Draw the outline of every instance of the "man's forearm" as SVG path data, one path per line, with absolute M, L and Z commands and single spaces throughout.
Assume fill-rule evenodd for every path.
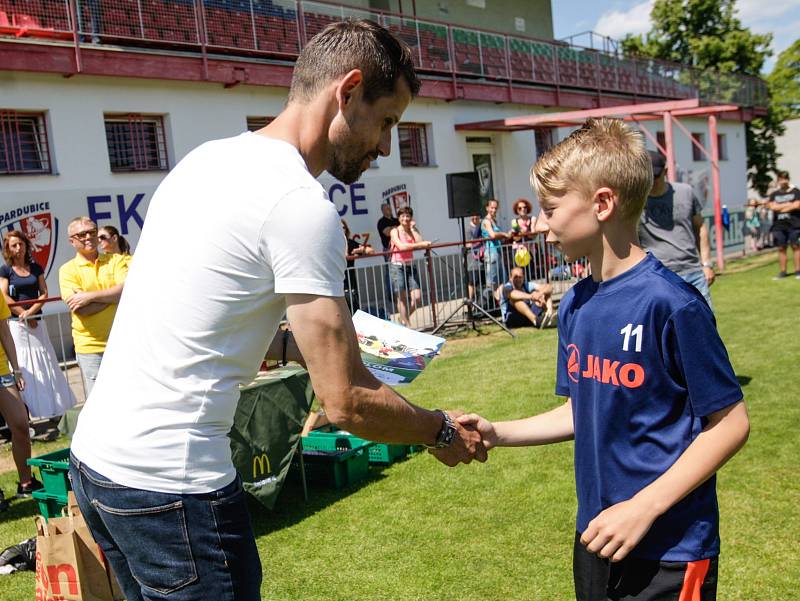
M 349 401 L 344 409 L 340 404 L 323 403 L 328 417 L 332 423 L 362 438 L 378 442 L 405 444 L 432 444 L 442 426 L 442 418 L 439 413 L 416 406 L 387 386 L 373 379 L 368 382 L 354 382 L 349 389 Z
M 84 317 L 96 314 L 108 307 L 109 305 L 108 303 L 96 302 L 92 302 L 88 304 L 75 310 L 74 309 L 74 313 Z

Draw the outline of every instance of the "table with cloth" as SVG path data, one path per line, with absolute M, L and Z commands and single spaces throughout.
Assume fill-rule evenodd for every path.
M 241 395 L 230 434 L 233 464 L 241 475 L 245 490 L 268 508 L 272 509 L 291 465 L 293 456 L 299 444 L 302 427 L 309 412 L 314 396 L 307 370 L 299 366 L 292 365 L 260 373 L 251 384 L 241 387 Z M 60 425 L 61 432 L 70 437 L 74 431 L 82 404 L 67 411 Z

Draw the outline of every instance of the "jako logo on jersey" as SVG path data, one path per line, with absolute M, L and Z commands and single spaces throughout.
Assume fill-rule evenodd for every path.
M 29 205 L 25 205 L 0 215 L 0 225 L 6 233 L 12 230 L 20 230 L 27 236 L 31 244 L 31 252 L 33 260 L 43 268 L 46 278 L 49 274 L 56 251 L 58 228 L 58 221 L 49 210 L 49 202 L 37 202 Z
M 587 353 L 585 366 L 581 370 L 581 357 L 580 352 L 576 345 L 570 344 L 567 348 L 567 374 L 573 382 L 578 383 L 580 377 L 587 379 L 593 379 L 604 384 L 621 385 L 628 388 L 638 388 L 645 382 L 645 370 L 641 365 L 634 363 L 621 364 L 621 362 L 595 356 Z

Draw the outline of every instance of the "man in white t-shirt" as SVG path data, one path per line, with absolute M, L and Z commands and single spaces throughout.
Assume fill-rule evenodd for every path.
M 324 169 L 346 184 L 357 180 L 373 159 L 390 154 L 391 132 L 419 87 L 409 48 L 376 23 L 361 21 L 332 24 L 311 40 L 297 60 L 286 109 L 264 130 L 204 144 L 191 152 L 167 176 L 154 194 L 114 323 L 98 379 L 82 413 L 72 445 L 71 477 L 82 512 L 109 560 L 129 601 L 150 599 L 235 601 L 260 599 L 261 567 L 240 481 L 231 462 L 229 433 L 239 396 L 238 386 L 251 380 L 265 356 L 303 361 L 330 420 L 361 437 L 379 441 L 434 444 L 438 458 L 449 465 L 486 457 L 478 432 L 464 429 L 445 412 L 421 409 L 378 382 L 363 366 L 343 292 L 345 245 L 338 214 L 316 178 Z M 274 335 L 285 312 L 292 326 L 292 337 Z

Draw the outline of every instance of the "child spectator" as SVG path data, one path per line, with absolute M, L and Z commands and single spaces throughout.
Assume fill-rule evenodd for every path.
M 581 280 L 563 297 L 559 309 L 559 341 L 556 393 L 567 398 L 563 405 L 539 416 L 494 424 L 474 414 L 458 417 L 459 422 L 477 427 L 487 447 L 548 444 L 574 438 L 578 509 L 573 564 L 577 600 L 715 599 L 719 549 L 718 514 L 714 473 L 747 441 L 749 423 L 740 388 L 715 325 L 713 314 L 699 292 L 638 246 L 637 223 L 653 179 L 651 164 L 641 136 L 617 119 L 592 120 L 542 156 L 532 170 L 531 179 L 542 207 L 534 230 L 545 234 L 571 261 L 588 256 L 592 277 Z

